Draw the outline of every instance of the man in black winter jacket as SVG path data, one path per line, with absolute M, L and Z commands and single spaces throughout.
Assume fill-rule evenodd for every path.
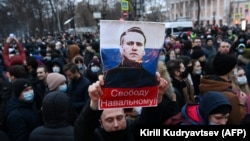
M 161 114 L 159 111 L 157 116 L 154 111 L 153 115 L 149 113 L 154 108 L 157 110 L 158 106 L 163 106 L 162 105 L 161 102 L 164 94 L 168 85 L 168 82 L 162 78 L 156 77 L 159 82 L 158 105 L 157 107 L 150 107 L 146 107 L 142 108 L 142 113 L 139 117 L 132 121 L 127 119 L 123 108 L 115 108 L 100 110 L 98 110 L 98 100 L 102 94 L 101 87 L 104 83 L 102 79 L 94 83 L 90 86 L 88 90 L 90 98 L 90 101 L 83 109 L 75 123 L 75 141 L 119 141 L 136 141 L 135 135 L 136 129 L 135 131 L 137 125 L 142 125 L 151 124 L 153 120 Z

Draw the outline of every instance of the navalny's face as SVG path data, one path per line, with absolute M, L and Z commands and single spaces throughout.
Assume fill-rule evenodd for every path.
M 145 40 L 143 36 L 139 33 L 135 32 L 129 32 L 123 37 L 121 47 L 121 52 L 125 60 L 127 59 L 128 60 L 137 61 L 141 61 L 142 58 L 145 52 L 144 48 L 145 46 L 144 41 L 145 43 Z

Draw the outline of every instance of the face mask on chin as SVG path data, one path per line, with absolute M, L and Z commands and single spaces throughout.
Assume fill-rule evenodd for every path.
M 220 125 L 215 123 L 213 123 L 215 122 L 210 121 L 209 124 L 210 125 Z

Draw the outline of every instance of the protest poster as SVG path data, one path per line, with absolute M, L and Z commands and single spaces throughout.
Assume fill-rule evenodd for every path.
M 122 108 L 141 107 L 151 107 L 157 105 L 158 84 L 156 77 L 156 71 L 158 59 L 159 54 L 162 48 L 164 40 L 165 32 L 163 23 L 150 22 L 134 21 L 128 21 L 100 20 L 100 54 L 103 66 L 104 84 L 102 88 L 103 94 L 99 101 L 99 109 L 124 107 Z

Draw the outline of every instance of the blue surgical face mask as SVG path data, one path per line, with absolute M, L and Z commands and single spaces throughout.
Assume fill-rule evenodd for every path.
M 201 75 L 202 71 L 203 70 L 198 70 L 194 73 L 197 75 Z
M 46 56 L 44 59 L 48 61 L 51 61 L 51 56 Z
M 32 89 L 31 91 L 25 92 L 23 94 L 23 101 L 28 102 L 33 102 L 34 96 L 34 92 Z
M 159 58 L 159 60 L 165 62 L 166 58 L 166 56 L 164 55 L 160 55 Z
M 59 91 L 63 92 L 67 92 L 67 85 L 65 83 L 64 85 L 60 85 L 58 89 Z
M 238 77 L 237 79 L 237 83 L 240 85 L 246 84 L 247 83 L 247 79 L 246 76 L 241 76 L 243 77 Z
M 78 64 L 78 69 L 81 70 L 83 69 L 83 65 L 82 64 Z
M 96 66 L 92 66 L 94 67 L 91 67 L 91 71 L 96 73 L 97 72 L 101 69 L 100 68 Z

